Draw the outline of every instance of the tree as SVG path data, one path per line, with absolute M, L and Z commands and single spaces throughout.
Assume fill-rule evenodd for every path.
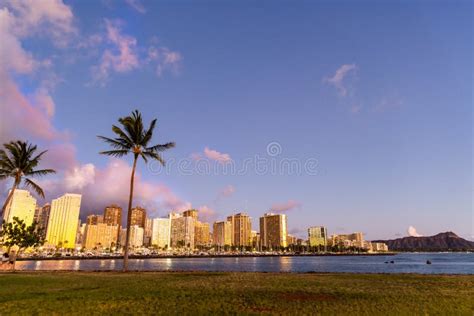
M 121 126 L 112 125 L 112 131 L 116 134 L 114 139 L 102 136 L 97 136 L 113 148 L 111 150 L 99 152 L 101 154 L 114 157 L 122 157 L 132 153 L 133 160 L 132 170 L 130 180 L 130 188 L 128 208 L 127 219 L 127 228 L 124 255 L 123 271 L 127 271 L 128 265 L 130 234 L 131 215 L 134 187 L 134 178 L 138 159 L 141 158 L 147 163 L 149 159 L 158 161 L 162 165 L 166 164 L 160 153 L 168 149 L 175 147 L 175 143 L 172 142 L 150 146 L 149 144 L 153 136 L 153 132 L 157 121 L 156 118 L 152 120 L 148 129 L 145 130 L 141 114 L 137 109 L 130 114 L 132 115 L 117 119 Z
M 44 193 L 41 187 L 30 179 L 30 177 L 42 176 L 55 173 L 55 170 L 49 169 L 36 170 L 36 168 L 40 162 L 42 157 L 47 151 L 43 151 L 36 155 L 37 146 L 19 140 L 4 144 L 4 149 L 0 149 L 0 180 L 11 178 L 14 180 L 13 185 L 2 208 L 0 215 L 0 218 L 2 218 L 7 206 L 12 198 L 15 191 L 23 180 L 26 187 L 29 187 L 33 190 L 44 199 Z
M 0 232 L 0 236 L 1 244 L 7 247 L 9 253 L 11 247 L 15 246 L 19 247 L 17 253 L 20 253 L 21 250 L 31 247 L 35 247 L 43 245 L 45 241 L 43 235 L 41 231 L 37 229 L 37 225 L 35 221 L 30 226 L 26 226 L 25 222 L 17 217 L 13 217 L 13 222 L 3 223 L 2 225 L 2 229 Z

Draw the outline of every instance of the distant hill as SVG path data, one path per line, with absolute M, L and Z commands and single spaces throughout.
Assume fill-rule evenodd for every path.
M 382 242 L 388 244 L 389 250 L 400 251 L 461 251 L 474 250 L 474 242 L 463 239 L 452 232 L 444 232 L 433 236 L 419 237 L 407 237 L 390 240 L 377 240 L 372 242 Z

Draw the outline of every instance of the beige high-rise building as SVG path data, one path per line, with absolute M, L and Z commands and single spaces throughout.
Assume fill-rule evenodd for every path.
M 171 248 L 187 248 L 194 249 L 195 219 L 192 217 L 186 217 L 175 214 L 170 214 L 171 218 Z
M 267 213 L 262 217 L 260 219 L 260 230 L 261 246 L 266 248 L 275 250 L 281 247 L 288 247 L 287 238 L 287 218 L 285 214 L 279 214 Z
M 213 227 L 213 244 L 220 247 L 227 246 L 231 246 L 232 240 L 232 223 L 228 221 L 222 221 L 218 222 L 214 222 Z
M 333 246 L 338 245 L 346 247 L 353 247 L 364 248 L 364 238 L 362 233 L 360 232 L 356 232 L 351 234 L 346 234 L 332 235 L 331 238 L 331 243 Z
M 99 223 L 97 224 L 86 224 L 84 230 L 82 244 L 84 248 L 89 249 L 99 248 L 100 249 L 110 248 L 116 245 L 116 241 L 119 225 L 108 225 L 104 223 Z
M 146 246 L 151 246 L 152 232 L 152 219 L 148 218 L 146 218 L 145 221 L 144 234 L 144 238 L 143 245 Z
M 139 206 L 136 207 L 131 209 L 131 226 L 136 225 L 140 227 L 145 228 L 146 222 L 146 218 L 147 218 L 145 209 Z
M 163 249 L 171 247 L 170 239 L 171 227 L 171 220 L 168 218 L 156 218 L 152 220 L 152 230 L 151 245 Z
M 81 199 L 81 194 L 72 194 L 68 193 L 52 201 L 46 238 L 47 245 L 67 248 L 74 248 L 79 218 Z
M 308 234 L 309 246 L 312 247 L 316 247 L 320 246 L 327 247 L 328 243 L 327 242 L 327 231 L 326 227 L 320 226 L 316 226 L 308 228 Z
M 36 199 L 31 195 L 29 191 L 25 190 L 16 189 L 14 192 L 12 197 L 5 210 L 3 220 L 8 223 L 13 221 L 13 217 L 17 217 L 21 220 L 23 220 L 26 225 L 29 226 L 32 224 L 35 216 L 36 203 Z
M 210 237 L 209 239 L 210 233 L 210 227 L 209 223 L 202 222 L 196 221 L 195 226 L 195 246 L 209 246 L 210 244 Z
M 237 213 L 239 214 L 232 215 L 227 217 L 227 221 L 231 222 L 232 230 L 232 245 L 239 247 L 251 246 L 252 241 L 251 240 L 251 218 L 247 214 L 243 213 Z

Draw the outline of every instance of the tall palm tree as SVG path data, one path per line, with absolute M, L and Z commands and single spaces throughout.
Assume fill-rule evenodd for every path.
M 29 177 L 43 176 L 49 174 L 55 173 L 55 170 L 51 169 L 45 169 L 37 170 L 35 169 L 38 165 L 43 155 L 47 152 L 46 150 L 35 155 L 38 146 L 18 140 L 4 144 L 4 149 L 0 149 L 0 180 L 9 178 L 13 178 L 13 185 L 2 208 L 0 215 L 0 218 L 2 218 L 7 206 L 12 198 L 15 191 L 23 181 L 26 187 L 30 187 L 34 191 L 40 196 L 44 198 L 44 193 L 41 187 L 30 179 Z
M 130 181 L 130 188 L 128 208 L 127 219 L 127 226 L 125 247 L 124 254 L 123 271 L 127 271 L 128 267 L 128 263 L 131 217 L 131 213 L 133 197 L 135 172 L 138 159 L 141 158 L 147 163 L 149 159 L 155 160 L 164 165 L 165 161 L 159 153 L 174 147 L 176 143 L 172 142 L 150 146 L 149 144 L 152 138 L 154 129 L 156 124 L 156 119 L 152 120 L 148 129 L 144 128 L 141 114 L 138 110 L 134 110 L 130 116 L 119 118 L 118 121 L 121 125 L 121 127 L 112 124 L 112 131 L 116 134 L 116 138 L 110 138 L 102 136 L 97 136 L 114 149 L 100 152 L 100 154 L 116 157 L 122 157 L 130 153 L 133 155 L 133 163 Z

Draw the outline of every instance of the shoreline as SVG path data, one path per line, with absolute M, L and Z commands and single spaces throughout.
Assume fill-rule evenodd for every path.
M 247 257 L 251 258 L 258 257 L 313 257 L 336 256 L 393 256 L 399 253 L 394 252 L 388 252 L 386 253 L 341 253 L 301 254 L 249 254 L 245 255 L 239 254 L 207 255 L 133 255 L 129 256 L 129 259 L 168 259 L 203 258 L 243 258 Z M 116 256 L 76 256 L 54 257 L 43 257 L 21 258 L 17 258 L 17 261 L 47 261 L 70 260 L 108 260 L 123 259 L 123 255 Z

